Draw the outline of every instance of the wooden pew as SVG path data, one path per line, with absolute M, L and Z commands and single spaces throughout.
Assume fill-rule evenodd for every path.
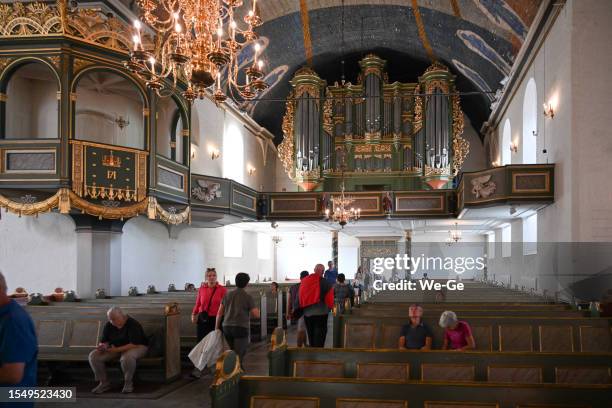
M 609 318 L 578 318 L 527 316 L 520 317 L 506 316 L 501 317 L 483 316 L 472 316 L 466 320 L 472 328 L 476 343 L 477 350 L 490 351 L 494 350 L 505 351 L 561 351 L 608 352 L 612 351 L 612 334 Z M 396 348 L 401 326 L 409 320 L 381 316 L 372 318 L 348 315 L 334 315 L 334 347 L 361 348 Z M 441 347 L 443 336 L 443 329 L 439 327 L 437 318 L 431 320 L 425 316 L 424 320 L 434 332 L 433 348 Z
M 60 308 L 51 308 L 44 306 L 28 306 L 27 309 L 35 324 L 39 346 L 38 360 L 45 362 L 87 362 L 89 353 L 96 347 L 107 319 L 107 307 L 90 307 L 80 308 L 73 303 L 72 307 Z M 179 310 L 177 304 L 170 304 L 161 309 L 135 309 L 125 308 L 125 312 L 140 322 L 148 337 L 154 335 L 160 338 L 162 345 L 161 355 L 149 356 L 139 360 L 139 366 L 152 366 L 161 368 L 165 382 L 179 378 L 181 368 L 180 359 L 179 326 Z
M 196 340 L 196 325 L 191 322 L 191 312 L 195 304 L 196 296 L 196 292 L 178 292 L 167 292 L 137 296 L 123 296 L 101 299 L 88 299 L 75 303 L 83 307 L 90 305 L 93 306 L 104 306 L 108 307 L 115 305 L 122 307 L 135 307 L 140 306 L 145 307 L 162 306 L 170 302 L 179 304 L 180 312 L 180 334 L 182 347 L 189 348 L 194 347 Z M 249 294 L 251 294 L 262 311 L 265 304 L 267 310 L 262 315 L 262 319 L 251 319 L 251 340 L 254 342 L 261 341 L 263 337 L 267 337 L 273 330 L 276 326 L 278 321 L 278 313 L 273 307 L 274 301 L 263 292 L 255 288 L 251 288 L 247 287 Z M 61 302 L 50 304 L 55 308 L 64 307 L 68 304 Z M 283 297 L 282 306 L 287 304 Z M 284 317 L 284 307 L 281 312 Z M 282 292 L 280 296 L 284 296 Z
M 282 408 L 286 407 L 307 408 L 337 408 L 341 407 L 362 408 L 407 408 L 450 408 L 470 407 L 511 408 L 527 404 L 544 404 L 566 406 L 607 407 L 612 385 L 515 384 L 463 381 L 458 382 L 378 380 L 358 378 L 315 378 L 260 376 L 243 376 L 240 371 L 239 362 L 234 352 L 228 350 L 218 361 L 211 391 L 212 408 Z
M 542 317 L 574 317 L 578 318 L 591 316 L 589 311 L 569 310 L 537 310 L 537 311 L 526 309 L 511 309 L 507 308 L 501 309 L 482 308 L 478 309 L 474 308 L 470 309 L 448 309 L 432 308 L 426 305 L 424 308 L 424 316 L 430 318 L 439 317 L 444 310 L 451 310 L 455 312 L 460 319 L 475 316 L 531 316 L 535 314 Z M 372 308 L 363 307 L 361 308 L 353 308 L 350 313 L 354 316 L 367 317 L 376 317 L 381 316 L 399 318 L 408 318 L 408 307 L 402 308 L 396 308 L 392 310 L 379 310 Z
M 289 348 L 282 341 L 279 346 L 274 346 L 268 355 L 270 376 L 353 378 L 405 381 L 434 379 L 438 381 L 451 381 L 443 376 L 449 373 L 454 381 L 467 381 L 527 383 L 610 383 L 610 370 L 612 366 L 612 353 L 533 353 L 465 351 L 460 353 L 451 351 L 434 350 L 427 352 L 408 350 L 377 350 L 298 348 Z

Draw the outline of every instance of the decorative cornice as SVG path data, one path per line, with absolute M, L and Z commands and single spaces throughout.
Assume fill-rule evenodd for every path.
M 66 0 L 58 0 L 54 6 L 46 3 L 28 3 L 16 2 L 12 4 L 0 4 L 0 38 L 35 37 L 62 36 L 75 38 L 117 51 L 128 53 L 132 42 L 129 25 L 118 19 L 111 13 L 105 13 L 99 9 L 92 9 L 82 8 L 73 10 L 68 7 Z M 147 36 L 144 40 L 148 46 L 152 41 Z

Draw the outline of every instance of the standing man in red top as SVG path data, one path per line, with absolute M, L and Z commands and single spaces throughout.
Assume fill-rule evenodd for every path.
M 228 290 L 217 281 L 217 273 L 215 268 L 207 268 L 206 273 L 206 282 L 202 283 L 198 291 L 196 302 L 191 315 L 191 322 L 197 324 L 197 342 L 199 343 L 206 335 L 215 330 L 215 324 L 216 318 L 221 302 L 227 291 Z M 192 372 L 192 377 L 199 378 L 202 373 L 196 368 Z

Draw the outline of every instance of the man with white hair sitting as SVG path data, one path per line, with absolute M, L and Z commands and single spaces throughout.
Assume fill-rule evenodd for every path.
M 99 384 L 91 392 L 96 393 L 102 393 L 109 390 L 111 386 L 107 376 L 105 362 L 119 359 L 124 376 L 124 386 L 121 393 L 133 393 L 133 378 L 136 368 L 138 359 L 144 357 L 148 351 L 147 342 L 143 328 L 139 322 L 124 313 L 121 308 L 114 306 L 107 311 L 108 321 L 104 327 L 99 345 L 89 355 L 89 363 Z

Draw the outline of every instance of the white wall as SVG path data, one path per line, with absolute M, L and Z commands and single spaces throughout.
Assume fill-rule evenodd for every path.
M 538 242 L 536 255 L 523 255 L 522 220 L 512 221 L 512 257 L 506 258 L 500 257 L 500 233 L 496 231 L 496 258 L 489 263 L 489 276 L 511 281 L 513 285 L 524 286 L 542 291 L 568 299 L 574 296 L 587 300 L 597 300 L 606 287 L 610 287 L 612 262 L 612 180 L 609 176 L 612 170 L 609 154 L 612 149 L 609 108 L 612 101 L 612 86 L 608 77 L 609 67 L 612 62 L 612 46 L 608 39 L 612 34 L 612 3 L 593 0 L 569 0 L 562 10 L 513 97 L 497 128 L 500 133 L 506 117 L 512 121 L 513 134 L 519 141 L 519 153 L 513 155 L 513 163 L 521 163 L 523 141 L 521 133 L 514 134 L 516 129 L 522 129 L 522 106 L 527 83 L 532 76 L 537 85 L 538 109 L 545 102 L 552 102 L 555 115 L 552 119 L 544 117 L 540 111 L 537 117 L 537 160 L 541 163 L 555 163 L 555 203 L 538 212 Z M 578 290 L 579 286 L 585 286 L 585 279 L 591 280 L 587 290 Z
M 55 288 L 60 287 L 66 290 L 76 289 L 77 277 L 77 241 L 74 223 L 70 217 L 54 213 L 41 214 L 37 218 L 29 216 L 19 217 L 11 213 L 3 212 L 0 222 L 0 269 L 6 277 L 9 293 L 19 286 L 24 287 L 29 293 L 36 292 L 47 294 L 52 293 Z
M 299 238 L 301 234 L 297 233 L 277 233 L 282 239 L 277 248 L 277 255 L 278 281 L 283 281 L 286 279 L 299 279 L 299 275 L 302 270 L 306 270 L 312 273 L 316 264 L 321 263 L 327 268 L 327 262 L 332 259 L 332 234 L 328 231 L 323 232 L 308 232 L 304 233 L 306 244 L 305 248 L 299 245 Z M 359 241 L 353 237 L 340 233 L 339 238 L 338 269 L 338 273 L 344 273 L 347 279 L 352 279 L 356 271 L 359 260 Z
M 215 267 L 218 273 L 218 279 L 225 281 L 229 277 L 233 278 L 238 272 L 248 272 L 253 282 L 258 278 L 272 277 L 273 259 L 259 260 L 257 256 L 257 233 L 250 231 L 243 231 L 243 256 L 239 258 L 226 258 L 223 254 L 223 228 L 200 229 L 196 228 L 186 228 L 180 231 L 177 238 L 169 238 L 167 227 L 158 222 L 151 221 L 142 216 L 126 222 L 122 238 L 122 261 L 121 265 L 122 283 L 122 293 L 126 295 L 129 286 L 137 286 L 140 291 L 145 291 L 148 285 L 153 284 L 159 290 L 166 290 L 169 283 L 174 283 L 179 290 L 187 282 L 198 284 L 204 280 L 204 272 L 207 267 Z
M 422 234 L 413 234 L 412 239 L 412 257 L 439 257 L 443 259 L 449 257 L 454 259 L 459 258 L 471 258 L 475 259 L 484 256 L 485 246 L 484 236 L 480 235 L 463 233 L 459 242 L 449 245 L 447 244 L 448 232 L 430 232 Z M 439 270 L 427 270 L 428 278 L 453 278 L 470 279 L 477 275 L 476 270 L 466 271 L 458 275 L 455 271 Z M 417 278 L 423 277 L 423 270 L 419 270 L 413 275 Z M 405 245 L 402 241 L 399 245 Z M 400 278 L 402 274 L 400 271 Z
M 242 180 L 237 180 L 250 187 L 258 190 L 273 191 L 275 184 L 275 172 L 277 157 L 275 148 L 270 146 L 270 142 L 263 143 L 263 149 L 260 139 L 245 127 L 246 119 L 216 105 L 207 99 L 195 101 L 192 107 L 192 143 L 196 149 L 196 157 L 191 162 L 191 173 L 220 177 L 224 177 L 223 167 L 224 160 L 232 160 L 231 150 L 234 146 L 224 146 L 224 133 L 229 131 L 238 133 L 242 137 L 243 151 L 243 164 L 225 163 L 228 165 L 241 167 L 234 170 L 242 174 Z M 209 152 L 210 148 L 219 150 L 221 156 L 213 161 Z M 249 175 L 247 169 L 249 165 L 256 169 L 254 175 Z

